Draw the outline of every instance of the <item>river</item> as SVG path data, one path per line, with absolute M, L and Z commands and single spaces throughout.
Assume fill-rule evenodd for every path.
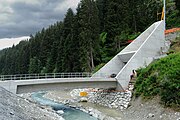
M 59 110 L 64 112 L 61 116 L 66 120 L 98 120 L 98 119 L 80 110 L 70 107 L 60 103 L 58 103 L 43 97 L 43 95 L 46 93 L 44 92 L 36 92 L 38 93 L 33 93 L 32 95 L 32 99 L 39 103 L 39 104 L 44 105 L 51 106 L 55 111 L 59 111 Z

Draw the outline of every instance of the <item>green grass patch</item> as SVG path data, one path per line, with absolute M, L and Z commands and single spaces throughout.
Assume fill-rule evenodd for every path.
M 137 80 L 135 84 L 135 95 L 136 97 L 141 95 L 145 97 L 146 98 L 152 97 L 157 95 L 160 96 L 161 100 L 162 103 L 167 106 L 179 106 L 180 108 L 180 52 L 173 54 L 159 60 L 155 61 L 146 68 L 139 69 L 138 71 L 138 75 Z

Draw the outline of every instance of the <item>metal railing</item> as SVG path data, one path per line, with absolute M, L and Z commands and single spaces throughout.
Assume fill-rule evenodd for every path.
M 92 75 L 92 73 L 85 72 L 81 73 L 77 73 L 77 72 L 75 73 L 48 73 L 32 74 L 25 74 L 9 75 L 0 75 L 0 81 L 13 80 L 24 80 L 37 79 L 41 79 L 56 78 L 82 78 L 91 77 Z

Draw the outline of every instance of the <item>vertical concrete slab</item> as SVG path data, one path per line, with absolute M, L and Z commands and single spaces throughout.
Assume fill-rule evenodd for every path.
M 17 85 L 16 84 L 13 80 L 8 80 L 10 81 L 0 81 L 0 86 L 13 93 L 16 94 L 17 89 Z

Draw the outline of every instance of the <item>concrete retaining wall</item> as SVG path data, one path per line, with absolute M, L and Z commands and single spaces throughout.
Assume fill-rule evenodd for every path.
M 116 80 L 117 78 L 119 84 L 121 85 L 123 89 L 127 89 L 130 79 L 130 75 L 132 74 L 132 70 L 135 70 L 141 67 L 144 67 L 148 65 L 152 62 L 154 58 L 161 55 L 161 51 L 165 46 L 164 26 L 164 22 L 161 21 L 154 24 L 153 25 L 155 28 L 152 32 L 144 42 L 139 48 L 137 51 L 128 62 L 121 70 L 117 76 L 116 75 Z
M 104 77 L 108 77 L 112 74 L 117 74 L 117 76 L 115 77 L 118 81 L 118 89 L 127 89 L 130 79 L 130 75 L 132 74 L 132 70 L 135 70 L 141 67 L 144 67 L 148 65 L 152 62 L 154 58 L 160 56 L 162 53 L 162 51 L 165 47 L 164 25 L 164 22 L 162 21 L 160 21 L 153 24 L 136 39 L 129 45 L 123 50 L 119 53 L 110 61 L 103 67 L 91 77 L 99 77 L 99 76 Z M 125 56 L 124 59 L 128 60 L 127 62 L 123 62 L 121 56 Z
M 153 24 L 138 37 L 130 44 L 119 53 L 111 60 L 104 66 L 92 76 L 93 78 L 98 77 L 110 77 L 111 74 L 115 74 L 117 75 L 129 60 L 132 56 L 139 48 L 148 37 L 153 31 L 157 25 Z M 118 57 L 123 55 L 126 60 L 127 58 L 127 61 L 124 61 Z

